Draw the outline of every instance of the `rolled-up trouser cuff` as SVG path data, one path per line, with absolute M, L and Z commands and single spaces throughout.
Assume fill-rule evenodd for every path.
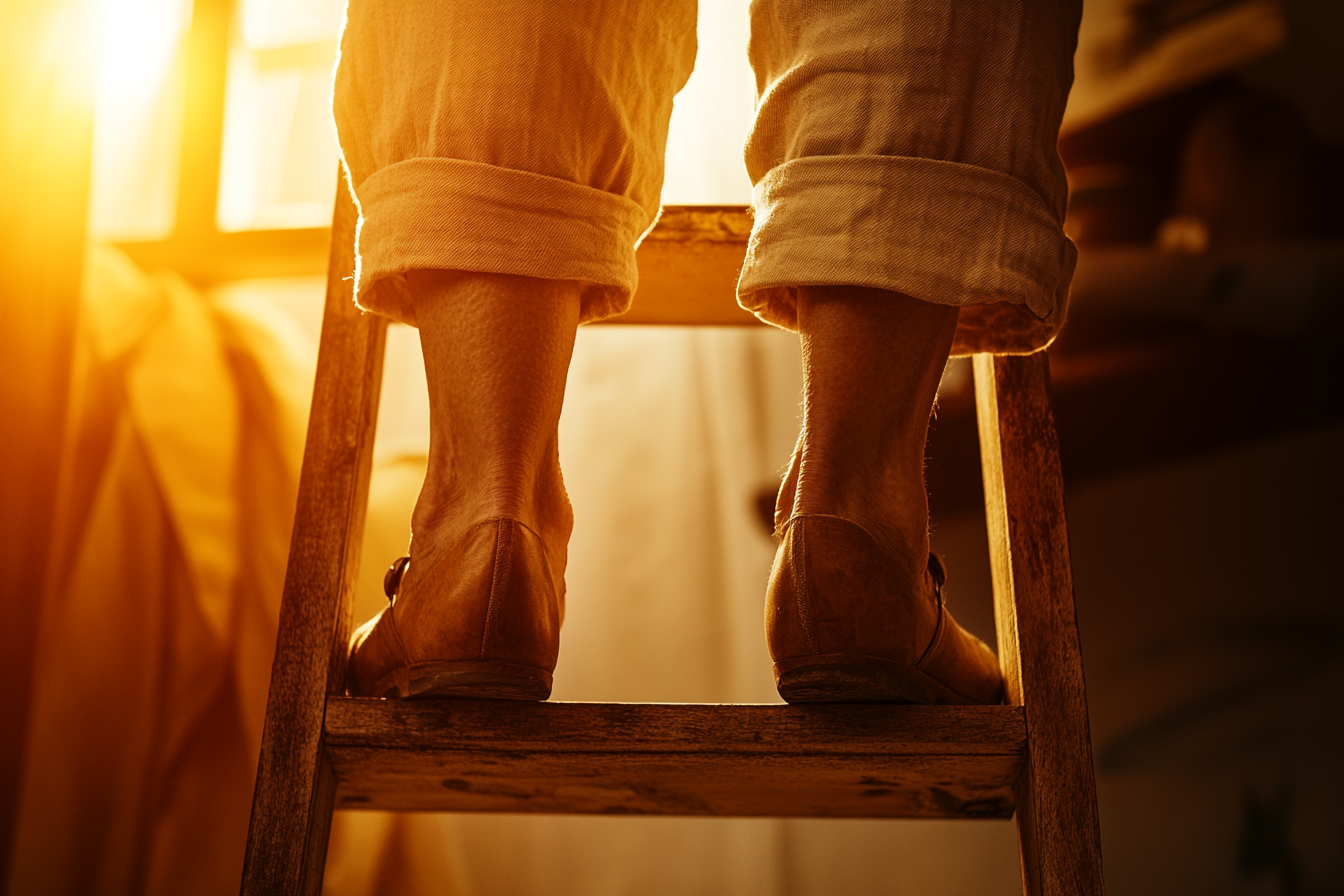
M 960 306 L 1004 302 L 1024 305 L 1054 331 L 1062 322 L 1077 251 L 1040 195 L 1018 180 L 1003 173 L 961 163 L 906 157 L 849 155 L 798 158 L 774 167 L 755 187 L 755 221 L 738 287 L 739 303 L 765 321 L 789 329 L 797 329 L 796 287 L 810 285 L 852 285 L 888 289 L 930 302 Z
M 419 269 L 458 270 L 576 281 L 586 284 L 581 296 L 581 320 L 588 323 L 626 311 L 638 281 L 633 247 L 651 222 L 649 213 L 624 196 L 552 177 L 477 162 L 440 158 L 413 158 L 379 169 L 355 189 L 362 216 L 357 242 L 356 298 L 361 307 L 415 325 L 414 303 L 406 285 L 405 273 Z

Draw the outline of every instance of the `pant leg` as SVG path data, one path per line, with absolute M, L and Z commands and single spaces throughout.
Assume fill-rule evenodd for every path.
M 796 329 L 796 288 L 802 285 L 858 285 L 885 288 L 941 304 L 1015 303 L 1054 328 L 1062 322 L 1077 251 L 1062 231 L 1068 189 L 1055 145 L 1071 79 L 1081 0 L 958 3 L 819 0 L 753 0 L 749 54 L 757 78 L 758 114 L 744 151 L 754 190 L 756 221 L 738 288 L 740 303 L 771 323 Z
M 637 281 L 633 245 L 658 215 L 666 138 L 673 96 L 689 78 L 696 51 L 696 0 L 563 0 L 350 0 L 335 80 L 333 107 L 344 164 L 361 212 L 355 294 L 362 306 L 412 324 L 416 318 L 404 275 L 413 269 L 452 269 L 582 281 L 582 320 L 598 320 L 626 310 Z

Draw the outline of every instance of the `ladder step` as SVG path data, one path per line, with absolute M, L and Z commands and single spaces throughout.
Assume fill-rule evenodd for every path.
M 1014 813 L 1012 790 L 1025 756 L 1026 730 L 1022 708 L 1013 706 L 613 704 L 609 703 L 519 703 L 436 699 L 400 700 L 330 697 L 325 716 L 325 750 L 338 780 L 336 807 L 418 811 L 753 816 L 1006 818 Z

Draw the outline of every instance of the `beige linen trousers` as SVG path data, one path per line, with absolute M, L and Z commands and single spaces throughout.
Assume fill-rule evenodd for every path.
M 1018 349 L 1040 348 L 1063 321 L 1077 251 L 1062 230 L 1068 190 L 1055 144 L 1071 78 L 1081 0 L 922 2 L 911 0 L 754 0 L 748 51 L 757 86 L 757 114 L 744 148 L 756 219 L 738 285 L 738 302 L 769 323 L 796 330 L 796 287 L 808 285 L 858 285 L 892 290 L 931 302 L 962 306 L 962 326 L 1020 330 Z M 671 102 L 692 72 L 696 53 L 696 0 L 350 0 L 335 79 L 334 112 L 344 164 L 360 207 L 356 300 L 372 310 L 414 325 L 415 311 L 404 275 L 414 269 L 454 269 L 580 281 L 585 323 L 626 311 L 638 284 L 634 248 L 658 216 Z

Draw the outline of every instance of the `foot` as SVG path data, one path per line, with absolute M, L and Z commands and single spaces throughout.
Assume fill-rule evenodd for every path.
M 430 695 L 543 701 L 549 696 L 557 657 L 560 622 L 558 595 L 541 537 L 515 519 L 486 520 L 468 529 L 423 570 L 410 566 L 393 589 L 392 605 L 354 633 L 348 680 L 351 693 L 358 696 L 399 697 Z
M 564 611 L 564 571 L 573 515 L 559 467 L 557 429 L 579 313 L 579 284 L 514 276 L 421 270 L 407 276 L 415 300 L 429 388 L 431 441 L 426 479 L 413 514 L 410 559 L 395 589 L 395 603 L 353 636 L 349 681 L 352 694 L 382 696 L 429 694 L 508 699 L 547 699 Z
M 785 527 L 767 592 L 767 632 L 779 693 L 787 702 L 880 702 L 969 704 L 1001 702 L 1003 688 L 996 658 L 985 644 L 964 631 L 947 611 L 941 595 L 946 573 L 938 557 L 892 556 L 881 549 L 871 535 L 852 522 L 825 514 L 795 515 Z
M 789 701 L 890 700 L 917 702 L 997 702 L 1001 688 L 994 654 L 950 619 L 941 601 L 942 567 L 930 554 L 923 463 L 929 418 L 956 327 L 958 310 L 887 291 L 860 287 L 802 287 L 798 307 L 804 371 L 803 428 L 776 506 L 776 529 L 781 541 L 767 596 L 767 631 L 781 693 Z

